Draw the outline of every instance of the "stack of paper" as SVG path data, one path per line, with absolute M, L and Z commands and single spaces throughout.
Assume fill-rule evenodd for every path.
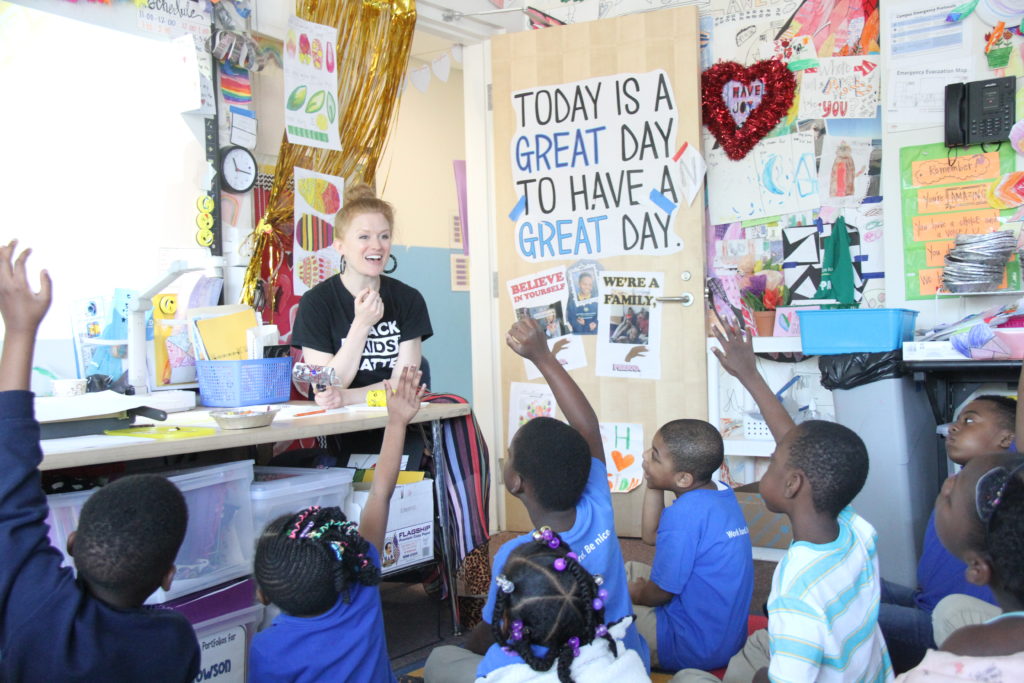
M 247 330 L 259 326 L 260 322 L 255 310 L 243 305 L 220 306 L 194 310 L 190 312 L 196 358 L 200 360 L 243 360 L 248 359 Z

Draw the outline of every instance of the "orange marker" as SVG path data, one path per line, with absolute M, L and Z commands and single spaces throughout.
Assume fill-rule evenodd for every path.
M 318 414 L 325 413 L 327 409 L 320 409 L 316 410 L 307 412 L 299 413 L 294 416 L 295 417 L 309 416 Z

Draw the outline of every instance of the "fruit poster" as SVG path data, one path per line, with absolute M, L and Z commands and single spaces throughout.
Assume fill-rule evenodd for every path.
M 340 271 L 340 255 L 333 247 L 333 225 L 336 213 L 341 208 L 344 184 L 343 178 L 322 174 L 296 167 L 294 171 L 295 192 L 294 197 L 294 232 L 292 253 L 294 278 L 293 283 L 295 295 L 300 296 L 320 282 Z
M 338 33 L 336 28 L 313 23 L 290 16 L 283 57 L 284 68 L 285 124 L 289 143 L 341 151 L 338 121 L 336 54 Z
M 509 293 L 517 319 L 533 317 L 544 333 L 548 345 L 555 357 L 567 371 L 586 366 L 587 362 L 582 340 L 574 336 L 565 316 L 568 281 L 565 267 L 560 266 L 512 280 L 507 283 Z M 535 365 L 524 359 L 527 379 L 536 379 L 541 376 Z
M 655 300 L 662 295 L 663 273 L 605 271 L 600 273 L 596 376 L 644 379 L 660 379 L 661 308 Z
M 510 387 L 507 439 L 510 446 L 515 434 L 522 425 L 537 417 L 546 417 L 557 418 L 557 404 L 552 391 L 547 384 L 534 384 L 518 382 L 511 382 Z
M 644 476 L 642 464 L 644 447 L 643 432 L 643 425 L 634 423 L 599 423 L 604 452 L 609 486 L 612 493 L 627 493 L 639 485 Z

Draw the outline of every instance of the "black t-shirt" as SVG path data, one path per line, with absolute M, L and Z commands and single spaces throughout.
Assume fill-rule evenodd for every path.
M 383 317 L 370 331 L 362 355 L 359 368 L 350 386 L 356 388 L 372 385 L 390 377 L 397 361 L 400 342 L 420 337 L 424 341 L 433 335 L 425 300 L 417 290 L 393 278 L 380 276 L 380 293 L 384 307 Z M 292 332 L 292 346 L 310 348 L 334 355 L 339 351 L 354 319 L 354 297 L 342 284 L 340 277 L 334 276 L 313 287 L 302 296 Z

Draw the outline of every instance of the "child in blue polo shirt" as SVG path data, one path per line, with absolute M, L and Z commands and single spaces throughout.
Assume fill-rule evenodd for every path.
M 525 316 L 512 326 L 506 336 L 506 342 L 516 353 L 533 362 L 547 381 L 570 425 L 550 418 L 537 418 L 523 425 L 513 437 L 503 478 L 508 491 L 523 502 L 536 529 L 548 526 L 576 551 L 580 563 L 589 573 L 602 575 L 610 597 L 604 607 L 607 623 L 615 623 L 632 614 L 626 578 L 626 571 L 614 525 L 614 516 L 597 416 L 584 394 L 548 348 L 543 332 L 534 319 Z M 485 676 L 498 667 L 518 662 L 516 655 L 506 655 L 494 641 L 491 625 L 496 601 L 497 585 L 492 581 L 483 613 L 484 621 L 471 632 L 467 649 L 451 646 L 437 647 L 427 660 L 425 678 L 429 683 L 444 681 L 459 682 Z M 648 647 L 634 625 L 630 625 L 623 639 L 627 648 L 636 651 L 647 667 L 649 660 Z M 534 541 L 529 533 L 506 542 L 498 551 L 491 566 L 501 569 L 516 546 Z
M 681 419 L 666 423 L 655 435 L 643 461 L 646 486 L 642 519 L 643 540 L 656 546 L 653 568 L 635 561 L 629 564 L 630 592 L 639 628 L 651 650 L 652 666 L 673 671 L 685 668 L 712 669 L 724 666 L 745 642 L 754 571 L 747 525 L 732 489 L 710 478 L 723 462 L 724 448 L 721 436 L 713 426 L 703 420 Z M 674 492 L 676 499 L 668 508 L 664 508 L 664 491 Z

